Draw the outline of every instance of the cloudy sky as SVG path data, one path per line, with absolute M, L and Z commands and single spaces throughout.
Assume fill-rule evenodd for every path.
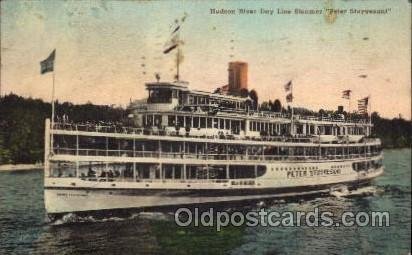
M 162 80 L 172 80 L 175 71 L 174 56 L 161 53 L 168 38 L 173 21 L 187 13 L 181 32 L 184 59 L 181 68 L 181 78 L 190 82 L 191 88 L 212 91 L 215 87 L 227 84 L 227 62 L 239 60 L 249 63 L 249 87 L 256 89 L 262 100 L 279 98 L 284 103 L 285 95 L 282 86 L 292 79 L 294 87 L 295 105 L 315 109 L 334 109 L 339 105 L 348 105 L 341 97 L 341 90 L 352 89 L 352 109 L 356 104 L 356 99 L 370 95 L 372 110 L 377 111 L 383 116 L 411 118 L 411 54 L 410 39 L 411 33 L 410 4 L 407 0 L 391 1 L 239 1 L 50 1 L 1 1 L 1 95 L 12 93 L 50 100 L 52 74 L 40 75 L 40 62 L 56 47 L 56 96 L 59 100 L 80 103 L 90 101 L 97 104 L 120 104 L 124 106 L 131 100 L 145 97 L 144 83 L 154 80 L 154 73 L 159 72 Z M 236 9 L 236 15 L 211 15 L 210 8 L 219 9 Z M 384 10 L 385 14 L 349 14 L 350 9 L 365 10 Z M 346 9 L 347 14 L 325 15 L 325 8 Z M 323 10 L 322 14 L 294 14 L 296 8 L 307 10 Z M 238 15 L 239 8 L 254 9 L 258 14 Z M 275 11 L 273 15 L 259 13 L 261 8 Z M 278 9 L 291 10 L 292 14 L 277 14 Z

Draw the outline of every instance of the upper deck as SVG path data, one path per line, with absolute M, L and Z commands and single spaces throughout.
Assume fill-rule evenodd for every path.
M 146 88 L 148 91 L 148 96 L 146 104 L 136 103 L 132 103 L 129 107 L 130 109 L 148 111 L 167 111 L 181 109 L 188 107 L 201 107 L 204 109 L 218 108 L 222 111 L 226 110 L 232 112 L 244 113 L 248 111 L 249 103 L 252 100 L 248 97 L 240 97 L 220 94 L 197 90 L 190 90 L 188 87 L 188 83 L 183 81 L 176 81 L 174 82 L 162 82 L 146 83 Z
M 181 183 L 185 185 L 200 182 L 212 183 L 216 182 L 227 183 L 231 180 L 244 179 L 251 179 L 243 185 L 252 185 L 251 181 L 269 171 L 279 170 L 297 171 L 309 169 L 322 171 L 325 166 L 328 172 L 345 167 L 352 168 L 357 172 L 367 169 L 378 169 L 381 165 L 382 153 L 379 139 L 365 138 L 360 142 L 354 143 L 343 139 L 337 142 L 329 143 L 324 143 L 312 137 L 275 137 L 239 139 L 232 137 L 208 137 L 184 136 L 118 125 L 105 126 L 88 124 L 80 125 L 61 123 L 55 123 L 51 126 L 50 121 L 46 119 L 46 130 L 45 149 L 46 155 L 45 176 L 55 178 L 70 178 L 69 186 L 76 186 L 75 177 L 95 183 L 106 182 L 129 182 L 138 183 L 144 181 L 145 185 L 154 180 L 161 179 L 163 184 L 168 183 Z M 48 185 L 54 185 L 57 179 L 53 179 Z M 231 185 L 240 185 L 239 183 L 231 181 Z M 328 163 L 321 167 L 320 163 Z
M 250 137 L 265 137 L 292 136 L 296 137 L 319 136 L 325 141 L 335 141 L 340 136 L 347 136 L 350 140 L 359 141 L 362 137 L 371 135 L 372 124 L 364 119 L 347 119 L 342 113 L 334 116 L 308 116 L 296 114 L 292 116 L 288 113 L 253 110 L 255 104 L 251 98 L 192 90 L 189 90 L 187 82 L 178 81 L 171 83 L 164 82 L 148 83 L 146 85 L 149 95 L 145 103 L 137 102 L 129 104 L 130 117 L 133 121 L 133 126 L 172 133 L 183 134 L 188 133 L 195 136 L 211 136 L 232 135 L 242 139 Z

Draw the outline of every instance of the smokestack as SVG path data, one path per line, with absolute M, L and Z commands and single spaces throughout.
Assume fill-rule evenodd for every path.
M 230 94 L 239 94 L 240 90 L 243 89 L 247 89 L 247 80 L 248 64 L 245 62 L 235 61 L 237 62 L 229 62 L 228 71 L 229 95 Z

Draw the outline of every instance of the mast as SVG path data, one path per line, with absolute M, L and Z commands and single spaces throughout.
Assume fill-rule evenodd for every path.
M 180 31 L 181 30 L 177 31 L 177 43 L 176 60 L 176 80 L 179 81 L 180 76 L 179 72 L 180 58 Z
M 186 16 L 183 17 L 183 18 L 175 20 L 175 25 L 173 30 L 171 34 L 171 37 L 166 44 L 166 49 L 162 53 L 167 54 L 172 51 L 176 49 L 176 73 L 175 77 L 178 82 L 180 79 L 180 69 L 181 51 L 180 44 L 181 46 L 180 36 L 180 32 L 181 28 Z
M 368 136 L 371 136 L 372 134 L 372 125 L 371 116 L 372 118 L 371 114 L 372 115 L 370 99 L 372 98 L 369 96 L 368 96 L 369 112 L 369 132 Z
M 295 134 L 294 129 L 294 112 L 293 97 L 293 85 L 291 86 L 291 90 L 292 100 L 290 105 L 291 107 L 291 135 L 294 135 Z
M 55 72 L 53 69 L 52 76 L 52 105 L 51 122 L 51 130 L 55 129 L 54 128 L 55 110 Z M 50 145 L 51 153 L 53 153 L 53 146 L 54 140 L 53 135 L 51 132 L 50 143 L 51 143 Z

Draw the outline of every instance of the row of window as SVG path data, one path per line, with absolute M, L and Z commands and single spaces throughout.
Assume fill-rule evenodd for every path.
M 51 164 L 51 176 L 56 177 L 72 177 L 76 176 L 92 178 L 133 178 L 134 176 L 138 179 L 239 179 L 254 178 L 262 176 L 266 173 L 266 166 L 262 165 L 231 165 L 227 167 L 226 165 L 186 165 L 186 169 L 184 171 L 184 165 L 163 164 L 161 168 L 156 164 L 149 164 L 137 163 L 134 168 L 132 163 L 113 163 L 91 162 L 83 162 L 78 166 L 79 173 L 76 174 L 76 164 L 73 162 L 57 162 Z
M 311 166 L 307 167 L 275 167 L 276 171 L 283 171 L 300 170 L 316 170 L 319 168 L 316 166 Z
M 312 146 L 308 147 L 294 146 L 279 146 L 257 145 L 211 143 L 189 142 L 163 141 L 147 141 L 127 139 L 116 139 L 118 138 L 80 136 L 77 140 L 75 136 L 67 135 L 60 135 L 54 137 L 54 147 L 56 150 L 61 149 L 69 149 L 74 150 L 78 148 L 81 150 L 115 151 L 128 152 L 150 152 L 196 154 L 219 154 L 223 156 L 227 154 L 230 155 L 263 155 L 286 156 L 311 156 L 346 155 L 363 155 L 367 153 L 380 153 L 382 149 L 380 146 L 350 146 L 338 145 L 335 147 L 326 147 Z
M 181 91 L 173 89 L 161 89 L 158 88 L 154 89 L 149 89 L 148 103 L 170 103 L 172 98 L 179 98 L 179 102 L 182 103 L 183 100 L 187 100 L 187 103 L 192 105 L 207 104 L 218 104 L 223 107 L 232 108 L 239 108 L 244 109 L 246 105 L 244 102 L 240 102 L 233 100 L 226 99 L 210 98 L 209 96 L 205 96 L 183 93 Z
M 207 128 L 212 128 L 226 130 L 245 130 L 245 120 L 236 120 L 220 118 L 188 116 L 168 115 L 167 126 L 174 127 Z M 335 129 L 331 126 L 318 126 L 315 131 L 315 125 L 307 125 L 305 131 L 303 124 L 296 124 L 296 134 L 312 134 L 335 135 L 345 135 L 346 133 L 356 135 L 361 135 L 365 133 L 365 129 L 362 127 L 353 127 L 341 128 L 335 127 Z M 290 124 L 281 124 L 256 121 L 249 121 L 249 130 L 257 132 L 265 132 L 269 134 L 280 134 L 287 133 L 290 129 Z M 162 115 L 145 115 L 143 119 L 143 126 L 162 126 Z
M 362 127 L 347 127 L 346 129 L 342 127 L 322 126 L 315 127 L 315 125 L 308 125 L 304 126 L 303 124 L 296 124 L 295 127 L 296 128 L 295 133 L 298 134 L 311 134 L 334 135 L 345 135 L 346 133 L 350 134 L 357 135 L 365 134 L 365 129 Z M 283 133 L 288 132 L 290 128 L 290 124 L 280 124 L 265 122 L 251 121 L 249 124 L 249 131 L 263 132 L 262 131 L 270 133 L 270 134 L 275 133 Z
M 188 127 L 195 128 L 211 128 L 231 130 L 245 130 L 244 121 L 227 119 L 222 118 L 202 117 L 183 116 L 169 115 L 168 118 L 168 126 Z

